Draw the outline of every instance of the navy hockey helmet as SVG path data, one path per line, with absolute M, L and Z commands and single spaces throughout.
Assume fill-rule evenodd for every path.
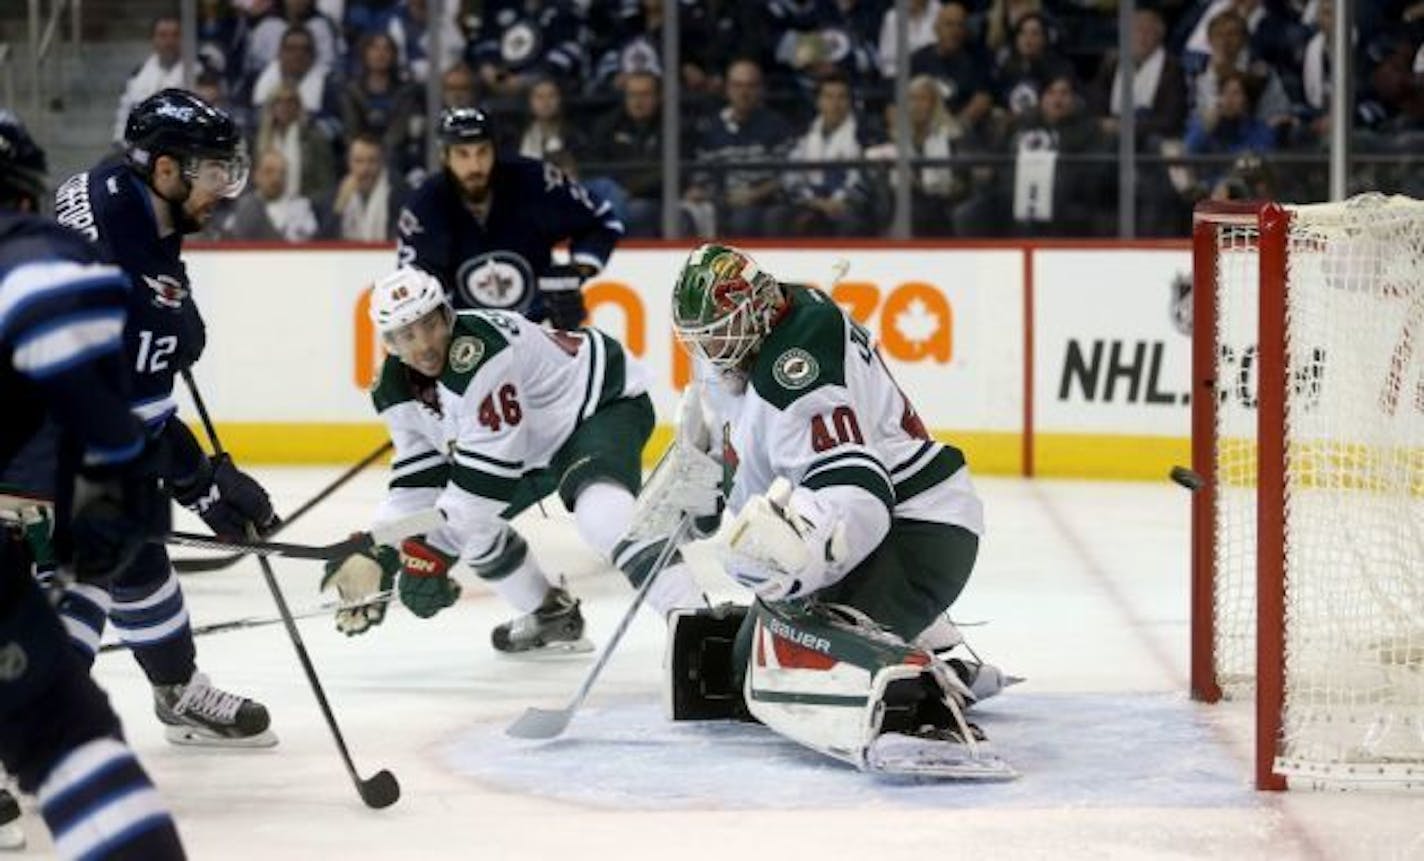
M 210 183 L 224 197 L 236 197 L 245 186 L 250 165 L 241 131 L 231 117 L 192 92 L 169 87 L 153 95 L 138 104 L 130 113 L 126 123 L 124 135 L 129 161 L 146 174 L 159 156 L 166 155 L 181 161 L 187 181 Z
M 445 108 L 440 117 L 438 131 L 439 141 L 445 146 L 494 140 L 494 126 L 488 114 L 481 109 L 472 107 Z
M 0 109 L 0 200 L 10 200 L 22 197 L 30 197 L 37 201 L 46 195 L 47 156 L 29 134 L 20 118 L 8 110 Z

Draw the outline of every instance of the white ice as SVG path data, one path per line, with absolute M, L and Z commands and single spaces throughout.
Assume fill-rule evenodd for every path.
M 429 621 L 393 607 L 383 627 L 348 640 L 321 617 L 298 623 L 362 775 L 388 767 L 402 783 L 402 800 L 386 811 L 365 809 L 348 781 L 281 626 L 209 635 L 198 640 L 199 664 L 217 684 L 267 703 L 281 744 L 264 752 L 176 748 L 164 742 L 142 674 L 126 653 L 101 655 L 95 673 L 122 715 L 130 740 L 173 808 L 190 855 L 199 859 L 521 859 L 534 861 L 743 859 L 1140 858 L 1424 858 L 1424 796 L 1401 794 L 1255 793 L 1250 787 L 1250 714 L 1240 706 L 1203 706 L 1187 700 L 1188 498 L 1172 484 L 1062 482 L 980 478 L 990 528 L 974 576 L 955 610 L 978 652 L 1028 680 L 986 705 L 980 718 L 1001 753 L 1024 773 L 1010 785 L 956 785 L 876 780 L 811 755 L 755 727 L 668 724 L 660 713 L 663 623 L 644 612 L 563 740 L 540 745 L 506 739 L 501 729 L 528 705 L 563 706 L 589 666 L 590 656 L 535 663 L 497 657 L 488 646 L 488 632 L 508 611 L 470 576 L 460 603 Z M 584 551 L 565 511 L 552 499 L 547 520 L 535 509 L 517 523 L 549 569 L 565 573 L 584 603 L 590 634 L 599 645 L 627 606 L 631 590 Z M 182 583 L 195 625 L 274 611 L 254 562 L 222 572 L 187 576 Z M 384 482 L 374 468 L 289 531 L 291 541 L 327 542 L 363 526 Z M 336 474 L 336 469 L 259 469 L 280 510 L 290 510 Z M 278 560 L 276 570 L 294 610 L 319 604 L 317 564 Z M 699 577 L 716 598 L 738 596 L 694 548 Z M 43 830 L 27 802 L 28 859 L 51 857 Z

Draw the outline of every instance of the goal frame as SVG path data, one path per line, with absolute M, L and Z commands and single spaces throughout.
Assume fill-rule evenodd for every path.
M 1192 698 L 1211 703 L 1222 699 L 1222 689 L 1216 673 L 1215 648 L 1216 433 L 1219 396 L 1216 358 L 1220 349 L 1217 325 L 1218 266 L 1217 239 L 1221 227 L 1251 224 L 1257 227 L 1259 306 L 1257 356 L 1256 654 L 1254 767 L 1256 788 L 1275 791 L 1287 789 L 1286 778 L 1273 770 L 1283 727 L 1285 675 L 1285 542 L 1286 462 L 1285 439 L 1287 375 L 1287 241 L 1291 219 L 1290 211 L 1274 202 L 1204 202 L 1195 206 L 1193 222 L 1193 327 L 1191 396 L 1192 468 L 1205 481 L 1192 498 L 1190 683 Z

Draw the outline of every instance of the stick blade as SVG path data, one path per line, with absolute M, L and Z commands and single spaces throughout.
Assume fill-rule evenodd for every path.
M 536 740 L 551 739 L 563 733 L 569 724 L 573 713 L 571 709 L 550 710 L 531 707 L 505 729 L 509 737 Z
M 374 809 L 381 809 L 393 805 L 400 797 L 401 790 L 398 782 L 395 777 L 390 771 L 384 769 L 359 783 L 359 792 L 364 804 Z

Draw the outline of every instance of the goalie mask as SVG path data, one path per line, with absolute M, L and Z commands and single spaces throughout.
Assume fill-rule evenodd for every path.
M 438 376 L 443 369 L 453 325 L 453 312 L 440 281 L 418 268 L 399 268 L 373 284 L 369 311 L 371 319 L 386 348 L 408 366 L 430 377 Z
M 705 244 L 693 251 L 684 265 L 674 288 L 672 305 L 674 329 L 678 338 L 693 355 L 702 357 L 722 372 L 741 370 L 766 337 L 785 303 L 776 278 L 764 271 L 744 252 L 725 245 Z

